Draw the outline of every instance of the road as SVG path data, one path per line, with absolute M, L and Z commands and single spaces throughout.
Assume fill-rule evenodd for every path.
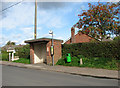
M 2 73 L 2 78 L 3 76 L 2 81 L 3 81 L 2 84 L 4 86 L 118 86 L 118 80 L 112 79 L 108 79 L 98 78 L 88 77 L 76 75 L 69 74 L 56 72 L 41 70 L 30 69 L 26 68 L 22 68 L 10 66 L 7 66 L 3 65 L 2 68 L 3 68 Z

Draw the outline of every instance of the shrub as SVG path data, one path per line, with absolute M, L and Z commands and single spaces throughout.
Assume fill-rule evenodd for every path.
M 113 39 L 116 40 L 120 40 L 120 36 L 117 36 Z
M 65 63 L 65 59 L 62 58 L 60 59 L 59 60 L 56 64 L 57 65 L 64 65 Z
M 64 58 L 63 58 L 59 60 L 58 59 L 57 65 L 71 66 L 86 67 L 98 68 L 102 68 L 112 70 L 118 70 L 119 69 L 118 66 L 119 63 L 117 62 L 120 62 L 120 59 L 119 61 L 111 58 L 106 58 L 94 57 L 90 58 L 82 57 L 83 63 L 84 64 L 80 65 L 80 60 L 81 56 L 76 56 L 78 57 L 73 56 L 75 57 L 72 57 L 72 59 L 71 63 L 66 63 Z
M 7 53 L 2 53 L 1 56 L 2 60 L 5 61 L 9 61 L 9 54 Z
M 30 46 L 28 45 L 26 45 L 22 47 L 18 47 L 14 50 L 16 50 L 16 54 L 15 55 L 19 56 L 21 58 L 30 58 Z
M 7 51 L 3 51 L 2 49 L 0 56 L 0 59 L 4 61 L 9 61 L 9 53 L 8 55 Z

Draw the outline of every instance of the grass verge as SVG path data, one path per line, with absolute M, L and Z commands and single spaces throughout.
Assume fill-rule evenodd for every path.
M 22 58 L 21 58 L 18 60 L 12 61 L 18 63 L 30 64 L 30 59 Z
M 22 58 L 21 58 L 18 60 L 13 61 L 13 62 L 20 63 L 30 64 L 30 59 Z M 9 54 L 7 53 L 3 53 L 1 54 L 0 55 L 0 60 L 5 61 L 9 61 Z
M 84 64 L 80 65 L 80 57 L 82 56 L 76 56 L 78 57 L 73 56 L 75 57 L 72 57 L 72 59 L 71 63 L 66 63 L 66 59 L 64 58 L 60 59 L 56 64 L 57 65 L 70 66 L 85 67 L 97 68 L 101 68 L 111 70 L 118 70 L 118 63 L 120 63 L 120 60 L 115 60 L 115 58 L 102 58 L 98 57 L 88 58 L 82 57 L 83 63 Z

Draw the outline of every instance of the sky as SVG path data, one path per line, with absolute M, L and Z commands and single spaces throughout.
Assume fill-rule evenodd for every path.
M 54 34 L 54 38 L 56 39 L 60 39 L 64 40 L 64 42 L 70 38 L 71 32 L 71 28 L 79 19 L 78 14 L 82 13 L 82 10 L 88 10 L 88 4 L 90 0 L 85 0 L 85 2 L 80 1 L 80 2 L 42 2 L 38 2 L 37 13 L 37 38 L 48 37 L 46 38 L 51 38 L 51 35 L 49 34 L 49 30 L 52 30 Z M 9 2 L 6 0 L 4 0 L 4 2 L 0 3 L 0 30 L 0 47 L 3 46 L 9 41 L 15 42 L 17 44 L 25 44 L 24 41 L 27 40 L 34 39 L 34 23 L 35 9 L 34 2 L 29 2 L 24 0 L 24 1 L 6 10 L 1 12 L 1 10 L 2 10 L 16 3 L 17 2 Z M 91 0 L 93 1 L 89 3 L 96 4 L 97 0 Z M 105 0 L 108 1 L 113 1 L 117 2 L 120 0 Z M 76 34 L 78 30 L 79 29 L 76 29 Z

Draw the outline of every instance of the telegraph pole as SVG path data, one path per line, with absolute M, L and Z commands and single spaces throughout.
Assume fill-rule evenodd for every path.
M 34 29 L 35 28 L 34 33 L 34 37 L 36 40 L 37 32 L 36 34 L 37 28 L 37 0 L 35 0 L 35 25 Z

